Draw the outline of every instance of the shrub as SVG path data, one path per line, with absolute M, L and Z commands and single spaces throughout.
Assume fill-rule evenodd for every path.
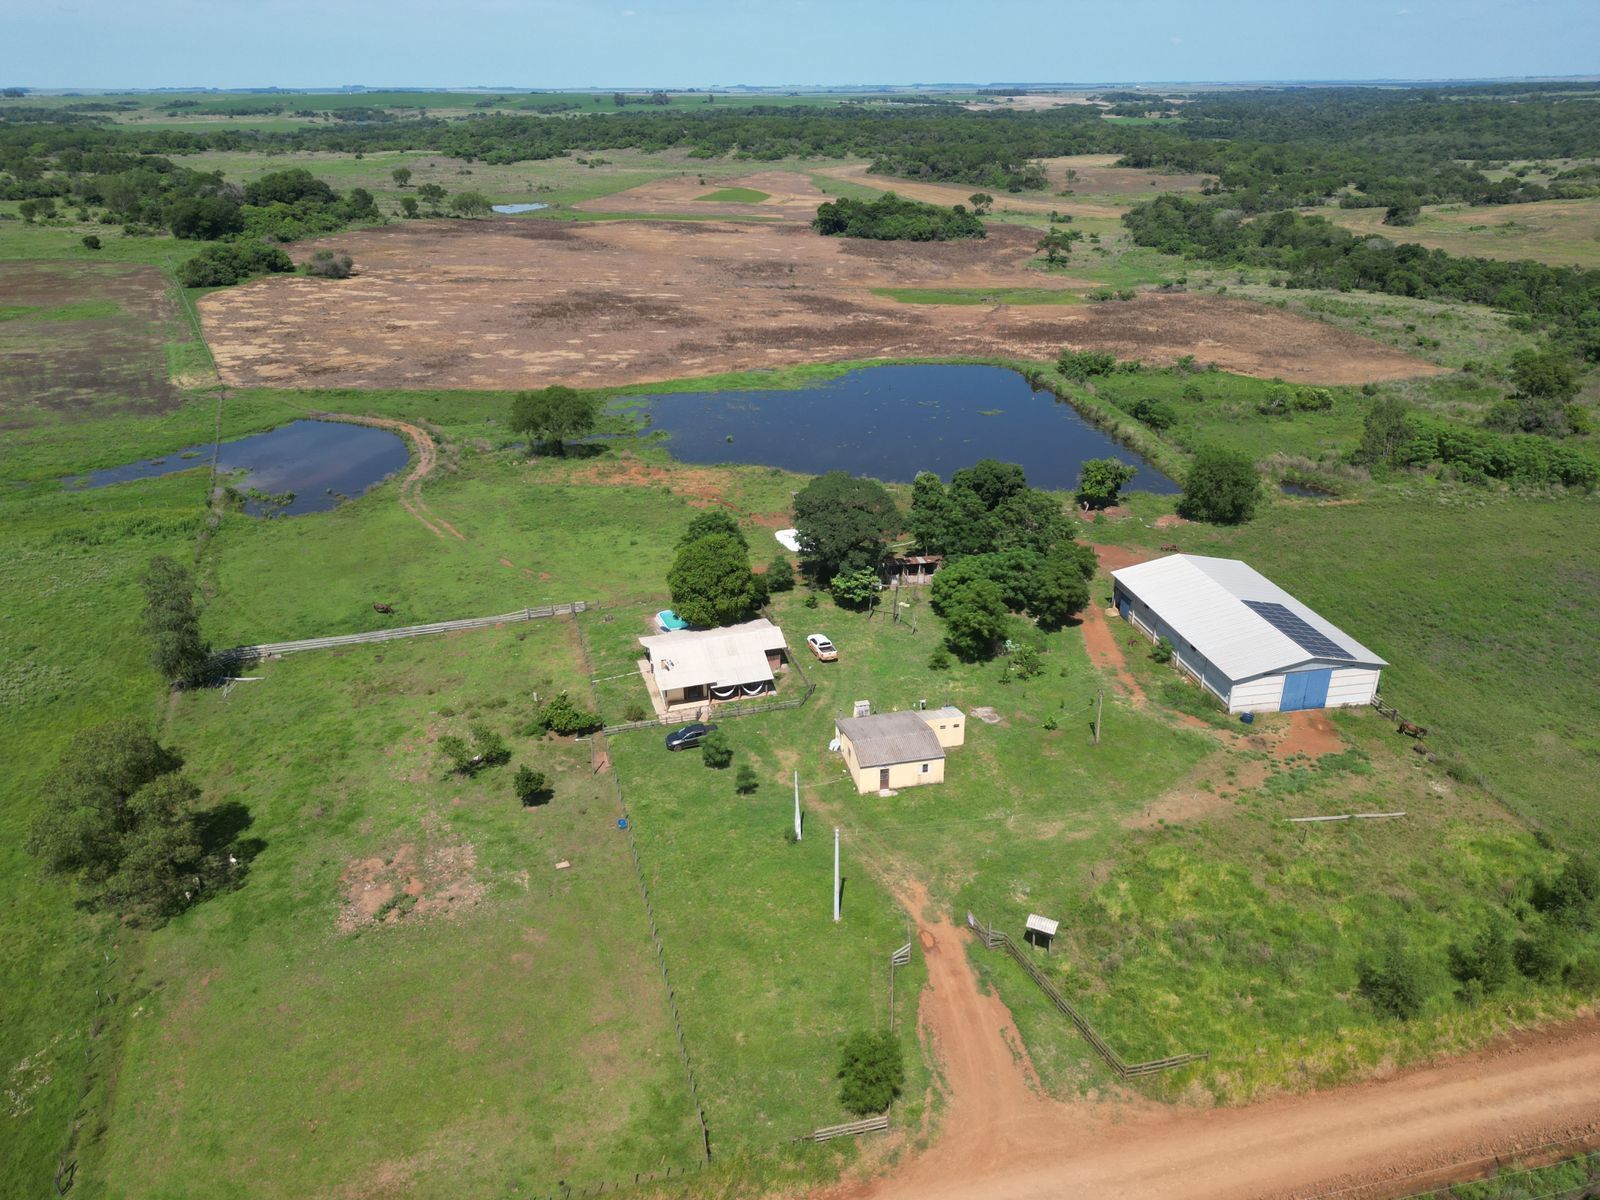
M 502 765 L 510 760 L 510 751 L 503 738 L 496 732 L 484 724 L 475 723 L 468 727 L 474 744 L 476 758 L 480 766 L 495 766 Z
M 1328 411 L 1333 408 L 1334 400 L 1331 392 L 1324 388 L 1301 388 L 1293 395 L 1293 408 L 1298 411 Z
M 1088 459 L 1081 465 L 1075 497 L 1078 503 L 1087 505 L 1092 508 L 1100 508 L 1115 505 L 1118 501 L 1121 488 L 1132 480 L 1137 473 L 1137 468 L 1114 457 Z
M 81 241 L 84 247 L 90 250 L 100 250 L 102 247 L 102 242 L 98 235 L 90 234 L 82 237 Z
M 849 1036 L 843 1047 L 837 1077 L 842 1081 L 841 1102 L 847 1110 L 859 1116 L 883 1112 L 900 1092 L 904 1081 L 904 1066 L 899 1042 L 889 1034 L 860 1032 Z
M 1017 647 L 1010 657 L 1009 669 L 1022 679 L 1032 679 L 1043 671 L 1042 658 L 1038 649 L 1030 644 L 1024 644 Z
M 316 251 L 305 267 L 306 274 L 322 278 L 347 279 L 353 272 L 353 260 L 349 254 L 342 252 L 336 252 L 324 249 Z
M 975 215 L 903 198 L 889 192 L 870 200 L 839 199 L 821 204 L 811 227 L 822 236 L 842 236 L 879 240 L 939 241 L 985 237 L 985 226 Z
M 536 806 L 548 801 L 550 794 L 546 777 L 543 772 L 535 771 L 524 765 L 519 767 L 513 778 L 513 792 L 524 807 Z
M 788 558 L 780 555 L 772 560 L 765 575 L 766 586 L 770 595 L 792 591 L 797 583 L 793 566 Z
M 714 730 L 701 741 L 701 755 L 703 764 L 710 769 L 724 769 L 730 765 L 733 757 L 733 751 L 722 730 Z
M 450 764 L 452 773 L 470 776 L 476 773 L 478 765 L 466 740 L 456 735 L 444 735 L 439 738 L 436 744 L 438 750 Z
M 1555 923 L 1546 923 L 1518 940 L 1513 950 L 1513 958 L 1518 971 L 1523 975 L 1539 982 L 1552 983 L 1560 980 L 1568 964 L 1569 956 L 1568 940 L 1563 930 Z
M 1094 376 L 1108 375 L 1116 368 L 1117 362 L 1115 355 L 1108 352 L 1088 351 L 1073 351 L 1069 349 L 1062 351 L 1057 361 L 1057 369 L 1062 375 L 1071 380 L 1082 382 Z
M 1158 639 L 1152 648 L 1150 656 L 1153 661 L 1163 665 L 1171 662 L 1175 652 L 1175 648 L 1169 639 L 1164 636 Z
M 629 703 L 624 710 L 624 719 L 629 722 L 637 722 L 646 720 L 649 715 L 649 711 L 643 703 L 636 700 Z
M 543 729 L 562 735 L 575 735 L 600 728 L 601 722 L 595 714 L 579 707 L 572 701 L 567 692 L 563 691 L 546 702 L 540 709 L 536 718 L 536 724 Z
M 1508 983 L 1516 971 L 1511 944 L 1500 924 L 1489 924 L 1467 945 L 1453 945 L 1449 952 L 1451 974 L 1463 985 L 1463 993 L 1469 995 L 1484 995 L 1495 992 Z
M 942 643 L 935 646 L 929 657 L 928 664 L 929 669 L 937 671 L 949 670 L 953 662 L 951 654 Z
M 185 287 L 206 287 L 229 286 L 257 274 L 291 272 L 295 265 L 282 250 L 257 242 L 237 242 L 208 246 L 177 269 L 178 281 Z
M 756 792 L 759 787 L 759 779 L 754 769 L 749 764 L 742 764 L 736 773 L 735 786 L 736 793 L 740 795 L 750 795 Z
M 1532 899 L 1535 908 L 1560 922 L 1580 928 L 1587 928 L 1592 922 L 1596 901 L 1600 896 L 1600 876 L 1591 860 L 1577 855 L 1568 857 L 1557 877 L 1549 882 L 1540 881 L 1535 887 Z
M 1202 390 L 1196 383 L 1190 383 L 1185 385 L 1182 392 L 1182 397 L 1186 402 L 1199 403 L 1204 401 L 1204 395 Z
M 1421 965 L 1397 936 L 1391 936 L 1380 951 L 1363 958 L 1358 967 L 1359 990 L 1380 1012 L 1399 1019 L 1407 1019 L 1420 1014 L 1426 998 Z

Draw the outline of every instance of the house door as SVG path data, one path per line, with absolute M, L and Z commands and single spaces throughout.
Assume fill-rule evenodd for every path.
M 1116 606 L 1121 617 L 1125 620 L 1129 618 L 1131 606 L 1130 600 L 1127 594 L 1117 590 L 1115 598 L 1116 602 Z
M 890 772 L 888 768 L 881 768 L 879 774 L 879 786 L 880 790 L 885 790 L 889 789 L 890 783 Z
M 1295 711 L 1325 707 L 1332 673 L 1332 668 L 1286 674 L 1280 707 L 1280 711 Z

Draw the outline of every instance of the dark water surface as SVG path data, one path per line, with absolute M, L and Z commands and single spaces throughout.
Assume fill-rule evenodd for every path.
M 286 505 L 266 505 L 254 500 L 246 501 L 246 510 L 259 515 L 265 513 L 292 515 L 331 510 L 344 498 L 357 496 L 407 465 L 409 454 L 404 438 L 388 430 L 340 422 L 298 420 L 269 431 L 220 444 L 217 467 L 221 474 L 245 473 L 229 481 L 241 491 L 254 490 L 270 495 L 294 492 L 294 500 Z M 72 485 L 92 488 L 209 467 L 212 447 L 208 444 L 186 448 L 166 457 L 95 471 L 72 481 Z
M 933 471 L 947 481 L 953 472 L 988 457 L 1022 465 L 1032 486 L 1050 489 L 1075 488 L 1082 461 L 1113 456 L 1139 468 L 1128 489 L 1172 495 L 1181 489 L 1137 453 L 1118 444 L 1048 392 L 1035 392 L 1019 373 L 989 366 L 914 365 L 863 368 L 814 386 L 795 390 L 685 393 L 646 397 L 654 426 L 670 434 L 668 449 L 677 460 L 694 463 L 754 463 L 814 474 L 836 469 L 893 482 L 910 482 L 919 471 Z

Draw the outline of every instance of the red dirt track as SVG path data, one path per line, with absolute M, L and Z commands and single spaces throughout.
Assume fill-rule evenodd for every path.
M 569 222 L 504 218 L 480 221 L 405 222 L 295 247 L 301 259 L 323 245 L 351 253 L 358 273 L 344 282 L 281 275 L 209 294 L 199 304 L 207 335 L 224 380 L 234 386 L 518 389 L 558 383 L 598 387 L 785 365 L 896 357 L 1004 357 L 1046 361 L 1068 344 L 1163 364 L 1188 353 L 1232 371 L 1308 383 L 1348 384 L 1437 373 L 1440 369 L 1352 333 L 1250 301 L 1215 296 L 1146 293 L 1130 302 L 1020 306 L 904 304 L 872 292 L 876 288 L 1072 287 L 1073 281 L 1028 270 L 1038 231 L 998 223 L 981 242 L 890 243 L 819 237 L 797 219 L 762 223 L 657 221 Z
M 1443 1065 L 1408 1070 L 1378 1081 L 1233 1109 L 1185 1109 L 1141 1101 L 1060 1103 L 1035 1092 L 1017 1032 L 999 998 L 981 994 L 965 953 L 969 936 L 941 916 L 930 920 L 920 889 L 911 899 L 930 976 L 920 1007 L 921 1027 L 936 1049 L 948 1094 L 943 1130 L 931 1149 L 886 1178 L 848 1184 L 819 1193 L 816 1200 L 1038 1200 L 1181 1197 L 1187 1200 L 1338 1196 L 1342 1200 L 1404 1195 L 1474 1174 L 1500 1157 L 1562 1141 L 1600 1139 L 1600 1021 L 1593 1016 L 1545 1031 L 1517 1036 Z

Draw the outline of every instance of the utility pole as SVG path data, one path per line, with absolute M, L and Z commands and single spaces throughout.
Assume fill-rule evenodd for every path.
M 833 897 L 833 920 L 837 923 L 841 920 L 840 902 L 841 898 L 840 877 L 840 829 L 835 826 L 834 882 Z
M 898 600 L 900 588 L 900 576 L 897 572 L 895 579 L 895 584 L 893 596 L 894 610 L 893 623 L 898 623 L 900 619 L 900 605 Z
M 1097 691 L 1096 714 L 1093 745 L 1099 745 L 1101 736 L 1101 724 L 1103 708 L 1103 688 Z
M 797 769 L 794 773 L 794 829 L 796 841 L 801 841 L 803 832 L 800 805 L 798 774 Z

